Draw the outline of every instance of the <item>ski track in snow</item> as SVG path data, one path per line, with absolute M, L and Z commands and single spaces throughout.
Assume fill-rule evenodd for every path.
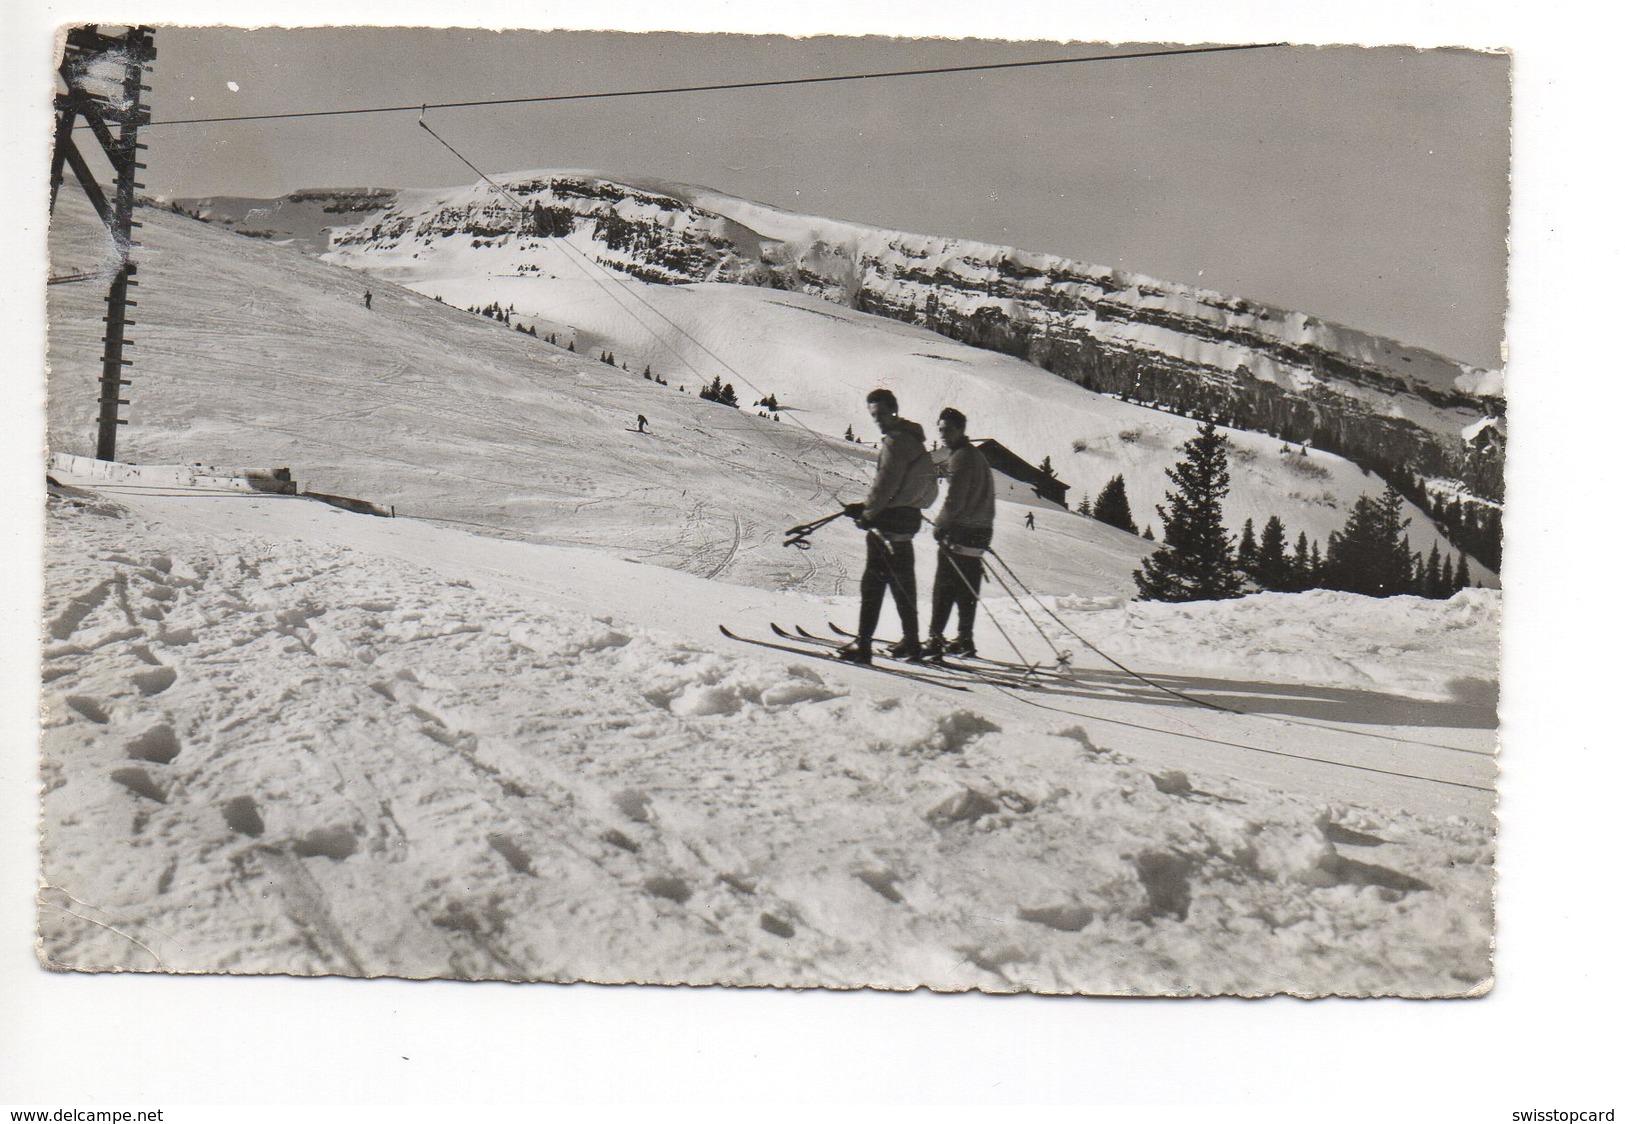
M 355 545 L 167 521 L 160 506 L 71 495 L 51 502 L 44 759 L 46 846 L 39 918 L 46 962 L 70 968 L 574 980 L 1107 991 L 1466 991 L 1488 977 L 1491 835 L 1482 817 L 1426 815 L 1320 802 L 1230 777 L 1150 767 L 1113 749 L 1111 728 L 1016 718 L 820 661 L 764 658 L 559 607 L 547 593 L 558 572 L 521 594 Z

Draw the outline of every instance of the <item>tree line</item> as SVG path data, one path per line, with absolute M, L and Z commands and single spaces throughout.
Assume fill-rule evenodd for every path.
M 1466 551 L 1441 555 L 1436 543 L 1426 558 L 1411 549 L 1401 491 L 1390 483 L 1380 497 L 1360 496 L 1341 530 L 1329 535 L 1325 552 L 1302 531 L 1289 551 L 1287 530 L 1279 516 L 1271 515 L 1257 535 L 1249 518 L 1238 540 L 1224 526 L 1222 504 L 1229 490 L 1227 442 L 1210 420 L 1182 448 L 1182 459 L 1166 472 L 1173 484 L 1156 511 L 1164 529 L 1163 542 L 1133 574 L 1142 600 L 1183 601 L 1235 598 L 1252 589 L 1288 592 L 1325 588 L 1382 597 L 1405 594 L 1444 599 L 1471 584 L 1471 566 Z M 1121 475 L 1108 482 L 1087 513 L 1128 531 L 1136 531 Z

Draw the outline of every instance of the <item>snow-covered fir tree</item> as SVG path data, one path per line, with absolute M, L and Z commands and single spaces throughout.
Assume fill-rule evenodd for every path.
M 1261 588 L 1273 591 L 1285 591 L 1291 589 L 1293 576 L 1293 566 L 1286 552 L 1286 533 L 1284 525 L 1278 516 L 1272 514 L 1266 522 L 1259 539 L 1254 574 Z
M 1252 518 L 1248 518 L 1244 523 L 1236 553 L 1236 565 L 1243 573 L 1256 578 L 1258 558 L 1258 545 L 1254 530 Z
M 1132 574 L 1142 599 L 1181 602 L 1239 597 L 1242 582 L 1236 567 L 1232 540 L 1223 523 L 1223 501 L 1229 490 L 1227 440 L 1209 420 L 1182 447 L 1183 459 L 1166 472 L 1175 487 L 1166 493 L 1167 504 L 1156 506 L 1163 529 L 1163 544 Z
M 1411 592 L 1413 578 L 1411 552 L 1403 531 L 1410 521 L 1402 517 L 1403 497 L 1391 484 L 1380 499 L 1364 496 L 1357 500 L 1342 531 L 1329 540 L 1326 584 L 1331 588 L 1380 597 L 1386 597 Z
M 1137 525 L 1132 514 L 1127 496 L 1124 476 L 1119 474 L 1112 477 L 1101 490 L 1094 503 L 1092 513 L 1097 520 L 1131 533 L 1136 533 Z

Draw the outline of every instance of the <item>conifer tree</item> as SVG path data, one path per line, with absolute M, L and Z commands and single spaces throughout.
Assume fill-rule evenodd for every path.
M 1089 498 L 1086 496 L 1081 496 L 1076 507 L 1076 511 L 1081 515 L 1091 515 L 1090 503 Z
M 1166 493 L 1167 506 L 1158 505 L 1156 510 L 1163 527 L 1163 545 L 1142 561 L 1142 568 L 1133 573 L 1141 597 L 1148 600 L 1179 601 L 1233 598 L 1240 594 L 1241 581 L 1235 567 L 1232 539 L 1224 528 L 1222 505 L 1229 488 L 1226 440 L 1209 420 L 1183 446 L 1184 459 L 1166 472 L 1175 487 Z
M 1050 457 L 1046 454 L 1039 467 L 1040 472 L 1046 477 L 1052 479 L 1056 476 Z
M 1266 522 L 1259 540 L 1257 558 L 1254 575 L 1262 589 L 1277 591 L 1288 591 L 1292 585 L 1292 566 L 1285 549 L 1286 535 L 1284 525 L 1278 516 L 1271 515 Z
M 1142 536 L 1145 539 L 1151 541 L 1155 541 L 1152 525 L 1148 522 L 1144 529 Z
M 1295 544 L 1291 567 L 1291 591 L 1300 591 L 1312 588 L 1315 578 L 1313 567 L 1310 557 L 1306 532 L 1300 532 Z
M 1443 560 L 1440 579 L 1436 596 L 1441 599 L 1446 599 L 1455 591 L 1456 587 L 1455 571 L 1453 558 L 1447 554 Z
M 844 438 L 847 442 L 852 442 L 856 440 L 853 430 L 850 424 L 849 424 L 845 431 Z
M 1451 592 L 1467 588 L 1471 585 L 1471 569 L 1465 550 L 1458 553 L 1455 576 L 1455 583 Z
M 1440 598 L 1442 591 L 1442 575 L 1440 554 L 1437 542 L 1435 542 L 1422 570 L 1421 595 L 1428 598 Z
M 1100 521 L 1134 534 L 1137 525 L 1133 517 L 1127 496 L 1124 477 L 1119 474 L 1112 477 L 1101 490 L 1093 505 L 1093 517 Z
M 1240 540 L 1237 547 L 1236 558 L 1237 566 L 1244 574 L 1257 578 L 1258 544 L 1255 536 L 1252 519 L 1248 518 L 1245 522 Z
M 1380 499 L 1362 496 L 1357 500 L 1341 533 L 1329 542 L 1327 558 L 1327 584 L 1332 588 L 1379 597 L 1386 597 L 1408 592 L 1412 585 L 1411 554 L 1402 530 L 1410 521 L 1402 517 L 1403 498 L 1391 484 Z

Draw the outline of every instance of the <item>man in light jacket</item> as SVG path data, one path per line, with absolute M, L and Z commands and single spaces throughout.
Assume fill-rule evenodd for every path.
M 841 659 L 867 664 L 872 660 L 872 641 L 879 619 L 886 590 L 890 587 L 904 636 L 889 651 L 894 658 L 917 661 L 921 659 L 913 539 L 922 524 L 921 509 L 934 502 L 937 489 L 935 467 L 925 445 L 923 429 L 918 423 L 899 417 L 896 397 L 889 389 L 873 390 L 866 398 L 870 414 L 883 434 L 875 479 L 864 502 L 847 505 L 846 513 L 868 532 L 866 566 L 860 584 L 861 599 L 858 638 L 840 650 Z
M 939 545 L 929 635 L 923 652 L 928 658 L 946 655 L 976 656 L 973 628 L 984 570 L 983 558 L 992 541 L 995 508 L 993 475 L 984 455 L 967 440 L 965 415 L 951 406 L 940 413 L 937 425 L 939 435 L 949 454 L 947 461 L 947 493 L 935 523 L 935 537 Z M 944 632 L 950 616 L 958 608 L 958 632 L 955 641 L 945 641 Z

